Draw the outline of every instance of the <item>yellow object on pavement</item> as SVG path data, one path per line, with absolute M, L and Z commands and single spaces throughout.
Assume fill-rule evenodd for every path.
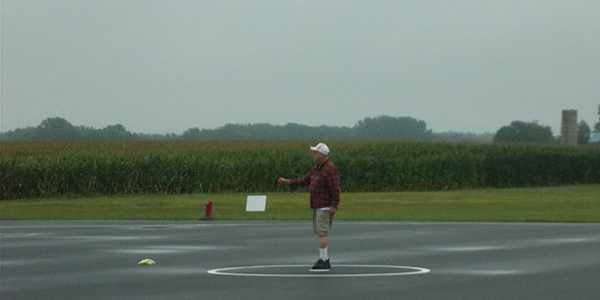
M 142 265 L 153 265 L 157 263 L 154 260 L 150 259 L 145 259 L 141 261 L 137 264 Z

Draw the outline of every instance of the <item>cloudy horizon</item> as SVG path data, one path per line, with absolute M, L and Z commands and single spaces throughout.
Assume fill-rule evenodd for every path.
M 295 123 L 311 126 L 352 126 L 364 118 L 385 115 L 423 120 L 433 132 L 451 131 L 477 133 L 494 132 L 516 120 L 551 126 L 554 135 L 559 135 L 562 109 L 577 109 L 579 121 L 586 121 L 591 128 L 597 122 L 600 99 L 600 22 L 597 17 L 599 1 L 464 1 L 447 3 L 436 1 L 309 1 L 287 2 L 270 0 L 226 1 L 157 0 L 93 1 L 57 0 L 2 0 L 1 5 L 1 132 L 38 125 L 48 117 L 61 117 L 73 124 L 100 128 L 120 123 L 133 133 L 181 133 L 189 128 L 214 129 L 229 123 L 269 123 L 275 125 Z

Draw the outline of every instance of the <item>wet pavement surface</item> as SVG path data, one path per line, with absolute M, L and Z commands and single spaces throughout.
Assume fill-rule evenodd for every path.
M 361 299 L 598 299 L 600 290 L 600 224 L 510 223 L 378 222 L 336 222 L 329 238 L 329 254 L 333 270 L 323 273 L 308 272 L 320 254 L 310 221 L 288 222 L 272 221 L 238 222 L 102 221 L 16 221 L 2 220 L 0 224 L 0 294 L 1 300 L 22 299 Z M 138 265 L 139 261 L 148 258 L 154 260 L 156 265 Z

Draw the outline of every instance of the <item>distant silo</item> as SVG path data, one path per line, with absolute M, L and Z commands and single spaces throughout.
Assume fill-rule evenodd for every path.
M 563 110 L 562 113 L 561 142 L 565 144 L 573 145 L 577 145 L 577 135 L 578 131 L 577 122 L 577 110 Z

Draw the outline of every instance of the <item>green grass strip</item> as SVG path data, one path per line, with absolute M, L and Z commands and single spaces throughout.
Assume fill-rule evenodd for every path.
M 600 222 L 600 185 L 583 185 L 543 188 L 495 189 L 482 189 L 436 192 L 358 193 L 343 193 L 337 220 L 392 221 L 465 221 L 488 222 Z M 0 202 L 0 215 L 3 220 L 79 220 L 83 219 L 98 220 L 204 220 L 203 202 L 213 201 L 213 220 L 309 220 L 312 216 L 309 207 L 309 194 L 304 192 L 293 193 L 267 193 L 267 206 L 265 212 L 245 212 L 247 194 L 235 193 L 173 195 L 150 195 L 115 197 L 77 198 L 14 200 Z

